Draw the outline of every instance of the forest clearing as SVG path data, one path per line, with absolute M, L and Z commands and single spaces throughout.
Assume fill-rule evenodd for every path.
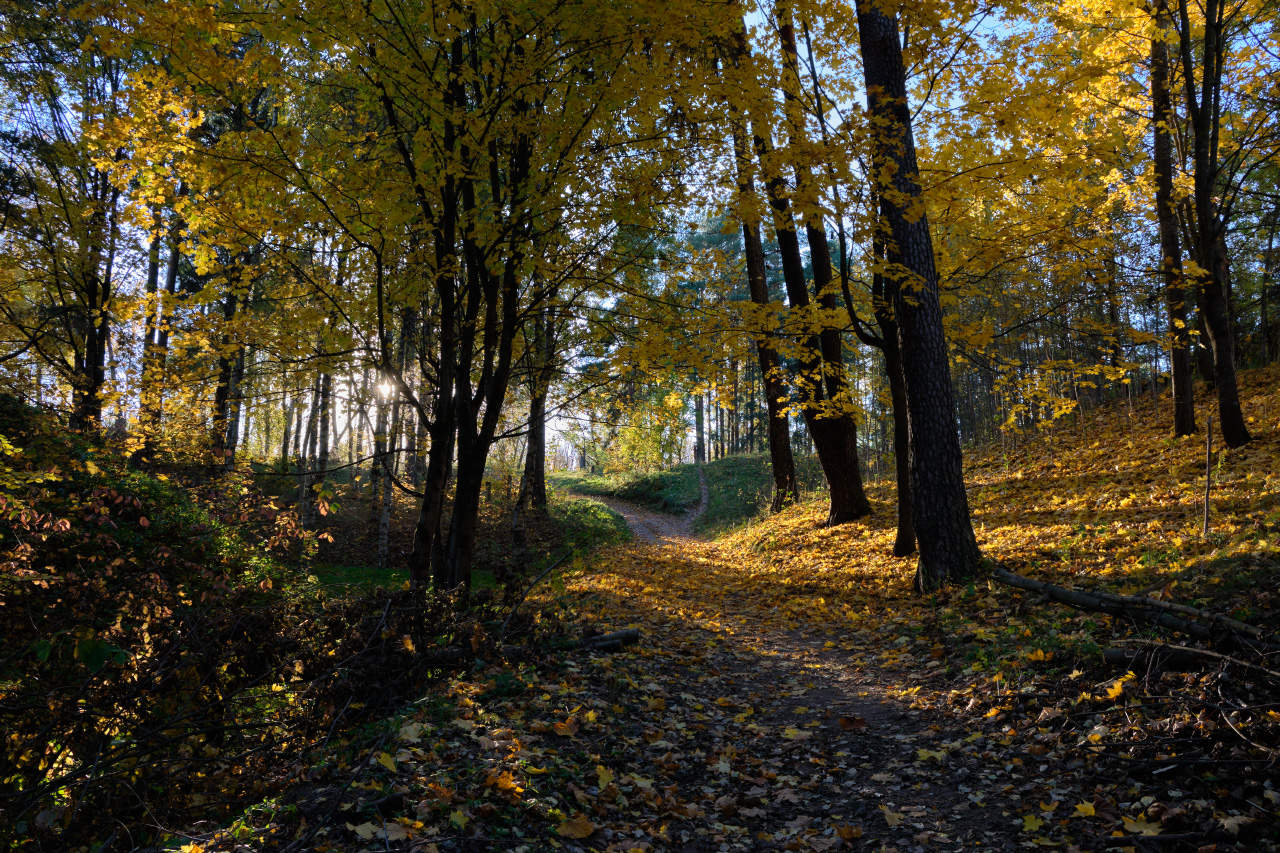
M 1280 5 L 1273 0 L 122 0 L 5 0 L 0 23 L 0 848 L 35 853 L 285 851 L 1182 850 L 1280 850 Z

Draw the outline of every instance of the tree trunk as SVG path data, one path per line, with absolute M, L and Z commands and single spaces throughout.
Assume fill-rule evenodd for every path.
M 774 487 L 770 512 L 777 512 L 797 499 L 798 485 L 787 417 L 783 410 L 783 401 L 789 396 L 781 377 L 780 359 L 775 347 L 774 334 L 767 332 L 753 336 L 765 397 L 767 416 L 767 434 Z M 746 131 L 740 116 L 735 116 L 733 136 L 745 261 L 750 299 L 757 305 L 764 306 L 769 303 L 764 251 L 757 217 L 750 213 L 755 193 L 749 150 L 746 141 Z
M 900 346 L 897 335 L 896 323 L 887 328 L 882 321 L 880 327 L 885 336 L 883 350 L 886 366 L 886 373 L 890 389 L 893 423 L 893 451 L 895 459 L 897 506 L 897 528 L 893 552 L 894 556 L 908 556 L 916 551 L 916 537 L 913 519 L 910 462 L 910 434 L 909 430 L 907 396 Z
M 282 395 L 283 432 L 281 445 L 279 466 L 282 471 L 287 471 L 289 466 L 289 453 L 292 435 L 291 430 L 293 419 L 293 407 L 295 403 L 290 399 L 287 387 Z
M 233 341 L 228 327 L 235 316 L 239 300 L 232 279 L 232 274 L 228 273 L 228 291 L 223 301 L 223 317 L 224 325 L 218 357 L 218 374 L 213 403 L 211 438 L 211 448 L 214 465 L 226 465 L 230 401 L 233 390 L 234 372 L 237 353 L 233 351 Z
M 546 461 L 546 403 L 547 393 L 545 389 L 540 389 L 531 396 L 524 468 L 522 474 L 517 507 L 521 509 L 527 508 L 538 514 L 545 514 L 547 505 L 546 479 L 545 475 Z
M 311 503 L 315 503 L 316 495 L 323 486 L 326 478 L 330 455 L 330 440 L 332 408 L 332 376 L 328 373 L 322 373 L 320 380 L 320 393 L 319 397 L 320 413 L 319 417 L 317 461 L 315 469 L 315 480 L 312 490 Z
M 705 429 L 702 392 L 694 394 L 695 410 L 695 432 L 694 461 L 700 464 L 706 461 Z
M 531 343 L 533 363 L 531 373 L 529 419 L 525 459 L 516 506 L 518 515 L 525 507 L 540 515 L 545 514 L 547 506 L 546 477 L 546 403 L 552 376 L 555 341 L 555 316 L 547 310 L 543 315 L 532 318 L 533 335 Z
M 1280 357 L 1280 313 L 1272 314 L 1280 300 L 1280 281 L 1277 281 L 1275 237 L 1280 223 L 1280 202 L 1271 213 L 1264 259 L 1260 305 L 1264 363 L 1268 363 Z
M 801 359 L 803 413 L 831 494 L 828 526 L 855 520 L 872 512 L 863 487 L 858 456 L 857 425 L 849 407 L 839 333 L 834 328 L 824 328 L 806 342 L 811 353 Z M 799 153 L 806 145 L 798 100 L 799 82 L 794 35 L 788 6 L 778 3 L 778 30 L 789 75 L 784 75 L 783 91 L 793 155 L 791 159 L 814 270 L 814 288 L 819 306 L 828 310 L 835 307 L 835 295 L 831 288 L 831 259 L 811 174 Z M 761 113 L 754 114 L 754 142 L 762 170 L 766 170 L 765 186 L 773 214 L 789 302 L 793 308 L 804 310 L 811 306 L 791 204 L 786 196 L 781 174 L 768 171 L 766 155 L 771 133 Z M 745 37 L 737 49 L 745 57 Z
M 230 398 L 228 405 L 227 432 L 224 454 L 225 458 L 224 467 L 229 470 L 233 467 L 236 453 L 241 439 L 241 417 L 244 407 L 244 396 L 243 387 L 246 368 L 247 349 L 242 347 L 237 352 L 231 377 Z M 247 420 L 244 433 L 247 438 Z
M 899 330 L 909 421 L 912 500 L 920 555 L 916 579 L 918 590 L 930 591 L 945 583 L 962 581 L 977 573 L 981 558 L 973 532 L 963 478 L 961 454 L 930 232 L 923 208 L 906 92 L 906 80 L 896 19 L 887 17 L 872 0 L 857 0 L 859 35 L 871 119 L 881 129 L 874 140 L 874 173 L 883 176 L 891 172 L 891 183 L 876 188 L 892 239 L 886 247 L 891 267 L 903 266 L 910 277 L 897 283 L 894 311 Z
M 1216 195 L 1219 191 L 1218 149 L 1223 62 L 1226 54 L 1224 36 L 1224 4 L 1219 0 L 1206 0 L 1204 7 L 1203 45 L 1200 54 L 1200 90 L 1197 96 L 1191 26 L 1186 0 L 1179 0 L 1180 52 L 1184 68 L 1183 84 L 1193 135 L 1193 197 L 1197 234 L 1198 262 L 1203 271 L 1199 277 L 1200 301 L 1213 352 L 1214 379 L 1218 394 L 1219 416 L 1224 441 L 1231 447 L 1239 447 L 1251 440 L 1239 403 L 1235 359 L 1235 348 L 1229 300 L 1229 269 L 1224 237 L 1226 227 Z
M 160 238 L 154 235 L 149 243 L 145 291 L 147 300 L 147 312 L 145 318 L 141 376 L 140 381 L 140 430 L 143 436 L 142 457 L 149 459 L 154 453 L 155 435 L 159 427 L 157 399 L 160 393 L 156 364 L 159 324 L 163 321 L 159 293 Z
M 1167 49 L 1162 33 L 1169 25 L 1167 0 L 1156 0 L 1156 22 L 1160 31 L 1152 41 L 1151 56 L 1151 86 L 1153 109 L 1153 154 L 1156 184 L 1156 202 L 1161 254 L 1161 267 L 1170 326 L 1172 387 L 1174 408 L 1174 432 L 1178 437 L 1196 433 L 1187 304 L 1182 281 L 1182 260 L 1173 197 L 1173 147 L 1171 129 L 1174 121 L 1169 86 L 1170 79 Z
M 298 489 L 298 502 L 300 523 L 304 528 L 310 526 L 313 520 L 314 494 L 312 489 L 317 426 L 319 406 L 320 380 L 318 376 L 312 383 L 311 403 L 307 421 L 305 437 L 302 443 L 302 454 L 300 460 L 300 473 Z
M 819 335 L 810 334 L 807 338 L 803 355 L 799 359 L 800 370 L 796 382 L 803 405 L 802 414 L 829 487 L 831 500 L 826 524 L 833 525 L 848 522 L 869 514 L 871 510 L 862 485 L 857 455 L 856 430 L 852 417 L 847 414 L 832 415 L 821 410 L 826 398 L 824 378 L 825 367 Z M 781 178 L 776 173 L 765 177 L 766 191 L 773 214 L 776 237 L 783 264 L 784 281 L 791 308 L 802 310 L 808 309 L 810 301 L 797 234 Z M 768 160 L 768 130 L 765 124 L 753 118 L 755 148 L 762 167 Z

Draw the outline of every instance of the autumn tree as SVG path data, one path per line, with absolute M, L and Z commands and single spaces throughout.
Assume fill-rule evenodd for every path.
M 980 556 L 971 524 L 962 471 L 961 456 L 932 243 L 927 216 L 921 208 L 918 172 L 897 19 L 869 0 L 858 3 L 859 35 L 875 149 L 873 174 L 889 237 L 886 247 L 886 274 L 897 278 L 894 309 L 900 339 L 909 418 L 913 508 L 920 555 L 916 583 L 924 591 L 971 577 L 978 569 Z
M 128 65 L 123 57 L 98 48 L 91 21 L 66 17 L 59 4 L 33 1 L 5 5 L 0 17 L 7 52 L 0 73 L 0 146 L 5 189 L 3 239 L 6 271 L 0 275 L 0 313 L 4 320 L 5 359 L 33 359 L 64 383 L 70 394 L 69 425 L 75 429 L 95 429 L 100 425 L 107 388 L 107 361 L 124 268 L 133 261 L 122 233 L 122 193 L 100 165 L 118 152 L 95 145 L 85 134 L 87 124 L 112 113 Z

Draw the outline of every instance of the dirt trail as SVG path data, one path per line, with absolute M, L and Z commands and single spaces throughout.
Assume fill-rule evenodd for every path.
M 628 614 L 640 626 L 650 707 L 662 710 L 640 723 L 640 734 L 678 748 L 667 754 L 667 765 L 680 764 L 679 789 L 700 792 L 704 806 L 669 837 L 672 849 L 705 850 L 754 849 L 904 849 L 1001 848 L 1018 845 L 1022 826 L 1015 811 L 1022 780 L 1021 760 L 979 766 L 971 760 L 954 761 L 967 734 L 952 721 L 930 717 L 912 706 L 913 685 L 874 667 L 854 665 L 840 638 L 815 629 L 784 629 L 768 605 L 734 582 L 735 556 L 690 533 L 707 500 L 705 479 L 701 506 L 682 518 L 652 512 L 617 499 L 604 501 L 627 520 L 638 539 L 611 570 L 639 594 L 621 595 L 610 605 L 616 615 Z M 632 757 L 642 770 L 654 758 L 643 750 Z
M 654 511 L 624 500 L 602 496 L 589 496 L 590 499 L 604 504 L 624 518 L 638 541 L 653 544 L 676 545 L 694 538 L 693 524 L 705 513 L 709 499 L 709 491 L 705 475 L 700 467 L 700 499 L 698 504 L 683 516 Z

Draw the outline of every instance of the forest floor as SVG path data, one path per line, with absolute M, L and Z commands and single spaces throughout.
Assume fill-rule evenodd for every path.
M 1190 643 L 1123 618 L 1072 611 L 987 580 L 922 599 L 910 589 L 913 560 L 888 557 L 894 530 L 890 489 L 872 488 L 874 516 L 826 529 L 820 499 L 710 540 L 693 535 L 695 514 L 673 517 L 606 497 L 636 532 L 632 542 L 601 548 L 535 586 L 514 626 L 554 613 L 565 631 L 558 646 L 525 646 L 521 627 L 473 664 L 386 724 L 355 753 L 314 769 L 305 785 L 204 847 L 340 850 L 900 850 L 1058 848 L 1072 850 L 1280 850 L 1280 680 L 1267 660 L 1206 655 L 1182 662 L 1158 657 L 1118 665 L 1102 650 Z M 1204 440 L 1170 440 L 1155 406 L 1118 408 L 1031 442 L 992 449 L 972 461 L 967 474 L 978 540 L 988 556 L 1013 570 L 1057 583 L 1176 600 L 1268 626 L 1275 624 L 1280 573 L 1280 399 L 1274 374 L 1258 374 L 1247 390 L 1258 441 L 1215 459 L 1213 531 L 1200 536 Z M 640 641 L 613 653 L 583 648 L 575 638 L 638 628 Z

